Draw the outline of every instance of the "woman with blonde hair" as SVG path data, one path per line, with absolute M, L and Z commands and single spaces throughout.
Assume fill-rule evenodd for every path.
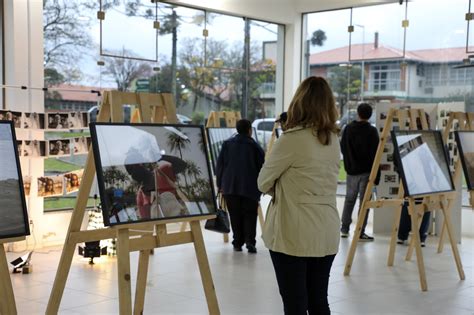
M 268 211 L 262 235 L 265 245 L 269 249 L 284 307 L 285 314 L 330 314 L 327 294 L 330 270 L 339 246 L 339 216 L 336 204 L 337 181 L 339 170 L 340 148 L 337 135 L 338 131 L 336 123 L 338 115 L 332 91 L 325 79 L 318 77 L 309 77 L 300 84 L 289 106 L 287 120 L 285 124 L 285 131 L 275 143 L 258 177 L 258 184 L 260 191 L 272 194 L 272 201 Z

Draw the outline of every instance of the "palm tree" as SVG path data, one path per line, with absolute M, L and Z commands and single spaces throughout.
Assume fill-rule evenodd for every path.
M 179 154 L 181 159 L 183 160 L 182 150 L 187 149 L 190 142 L 189 138 L 184 138 L 179 135 L 179 134 L 173 132 L 169 132 L 168 135 L 167 144 L 172 152 L 176 150 Z M 187 179 L 186 178 L 186 174 L 183 173 L 183 175 L 186 187 L 188 187 Z M 179 128 L 177 128 L 180 132 Z
M 194 178 L 194 182 L 191 186 L 192 189 L 191 189 L 194 200 L 199 209 L 201 213 L 203 212 L 200 204 L 199 203 L 199 193 L 198 195 L 199 187 L 199 177 L 202 173 L 201 169 L 200 168 L 194 161 L 188 160 L 186 161 L 187 167 L 185 171 L 187 175 L 191 178 L 192 177 Z

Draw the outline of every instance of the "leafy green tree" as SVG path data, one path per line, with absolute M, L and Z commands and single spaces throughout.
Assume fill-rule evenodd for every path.
M 343 113 L 344 112 L 344 108 L 350 100 L 354 100 L 358 98 L 360 94 L 361 76 L 361 67 L 352 65 L 353 66 L 347 67 L 334 66 L 328 70 L 328 81 L 335 95 L 337 101 L 340 107 L 340 112 Z
M 105 64 L 105 69 L 104 74 L 112 78 L 116 84 L 119 91 L 128 91 L 133 81 L 142 77 L 147 77 L 151 76 L 153 72 L 151 67 L 148 63 L 141 61 L 133 59 L 113 58 L 108 58 Z M 121 55 L 134 56 L 133 52 L 125 49 L 121 51 L 110 52 L 115 55 Z

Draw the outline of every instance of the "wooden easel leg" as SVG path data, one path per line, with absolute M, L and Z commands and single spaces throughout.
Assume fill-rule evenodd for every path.
M 258 210 L 258 214 L 259 222 L 261 230 L 263 230 L 264 222 L 265 221 L 262 208 L 260 204 L 259 203 Z
M 414 245 L 414 238 L 412 237 L 410 241 L 409 245 L 405 259 L 406 261 L 410 261 L 412 257 L 413 253 Z M 424 215 L 418 215 L 419 225 L 417 229 L 415 230 L 411 229 L 411 234 L 415 233 L 415 232 L 419 234 L 419 231 L 421 224 L 423 216 Z M 421 240 L 420 241 L 421 243 Z
M 437 252 L 438 253 L 442 253 L 444 248 L 444 241 L 446 230 L 446 221 L 444 220 L 441 231 L 439 241 Z
M 12 285 L 8 267 L 7 260 L 5 252 L 3 243 L 0 243 L 0 290 L 1 295 L 0 298 L 1 302 L 0 303 L 0 308 L 1 314 L 11 315 L 16 315 L 17 313 L 15 300 Z
M 66 239 L 65 245 L 62 251 L 61 256 L 53 285 L 53 286 L 46 310 L 46 314 L 58 314 L 60 304 L 63 294 L 68 276 L 71 267 L 72 261 L 76 246 L 76 243 L 70 241 L 69 236 Z
M 392 231 L 390 244 L 389 253 L 387 264 L 389 266 L 393 266 L 394 264 L 395 251 L 396 247 L 396 242 L 401 214 L 401 207 L 397 207 L 395 211 L 395 215 L 392 227 Z
M 131 291 L 130 259 L 129 236 L 129 229 L 119 229 L 117 232 L 117 252 L 118 274 L 119 303 L 119 311 L 120 315 L 127 315 L 132 314 Z
M 203 239 L 202 234 L 201 226 L 199 220 L 190 222 L 194 245 L 195 250 L 200 272 L 203 285 L 208 306 L 209 314 L 214 315 L 220 314 L 215 288 L 213 282 L 208 259 Z
M 147 278 L 149 262 L 150 250 L 141 250 L 139 255 L 139 259 L 137 276 L 135 297 L 134 308 L 134 315 L 139 315 L 143 314 L 146 289 Z
M 409 213 L 411 218 L 412 234 L 412 239 L 414 239 L 414 244 L 416 252 L 417 262 L 420 280 L 420 283 L 422 291 L 427 291 L 427 284 L 425 270 L 423 257 L 420 242 L 419 234 L 417 230 L 413 231 L 413 227 L 418 227 L 418 216 L 415 209 L 414 199 L 410 197 L 409 204 Z
M 224 233 L 223 235 L 223 239 L 224 243 L 228 243 L 229 241 L 229 234 L 228 233 Z
M 350 272 L 355 254 L 356 249 L 360 236 L 364 219 L 368 211 L 366 207 L 362 208 L 358 216 L 357 224 L 354 233 L 351 244 L 344 271 L 344 275 L 346 276 L 350 274 Z
M 452 249 L 459 276 L 461 280 L 465 280 L 465 276 L 460 256 L 458 250 L 455 238 L 454 238 L 452 225 L 451 221 L 450 214 L 451 205 L 454 199 L 450 199 L 446 208 L 443 203 L 441 203 L 441 207 L 443 212 L 445 224 L 448 234 L 449 240 L 451 244 Z

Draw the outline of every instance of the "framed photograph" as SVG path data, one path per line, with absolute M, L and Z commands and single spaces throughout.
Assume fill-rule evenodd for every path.
M 23 176 L 23 184 L 24 192 L 25 196 L 29 196 L 30 194 L 31 189 L 31 185 L 32 177 L 30 176 Z
M 69 118 L 69 113 L 47 113 L 47 129 L 69 129 L 69 122 L 68 124 Z
M 23 113 L 23 128 L 26 129 L 44 129 L 45 125 L 45 116 L 44 114 L 32 113 Z
M 203 126 L 163 124 L 126 124 L 92 123 L 91 128 L 92 142 L 105 226 L 174 218 L 181 218 L 214 214 L 217 208 L 209 158 L 205 144 Z
M 474 190 L 474 131 L 455 131 L 455 135 L 457 146 L 461 160 L 462 165 L 468 189 L 469 190 Z
M 217 160 L 223 144 L 225 140 L 226 140 L 237 134 L 236 128 L 227 128 L 211 127 L 206 128 L 206 132 L 208 140 L 208 143 L 211 155 L 212 162 L 212 166 L 214 173 L 216 170 Z
M 82 169 L 80 170 L 74 171 L 64 174 L 65 184 L 66 194 L 78 191 L 82 180 L 84 170 Z
M 23 181 L 18 153 L 14 124 L 10 121 L 0 121 L 0 213 L 0 238 L 9 238 L 30 235 L 27 209 L 25 199 L 25 194 Z
M 21 155 L 25 157 L 42 157 L 46 156 L 46 142 L 44 141 L 30 140 L 24 140 L 22 146 L 22 153 Z
M 440 131 L 428 130 L 418 130 L 414 131 L 402 131 L 392 132 L 392 139 L 395 147 L 394 152 L 396 162 L 399 167 L 400 173 L 404 187 L 406 196 L 413 196 L 453 191 L 454 187 L 448 162 L 448 155 L 442 140 L 442 136 Z
M 46 176 L 37 178 L 38 193 L 38 197 L 42 197 L 59 196 L 63 195 L 64 187 L 64 175 L 59 175 L 55 176 Z
M 73 143 L 73 152 L 75 155 L 78 154 L 87 154 L 89 149 L 89 146 L 91 142 L 91 138 L 89 137 L 83 137 L 85 136 L 78 138 L 74 138 L 72 139 Z
M 59 156 L 70 155 L 70 139 L 63 139 L 59 140 L 52 140 L 48 141 L 48 155 L 51 156 Z
M 88 127 L 88 116 L 87 112 L 70 112 L 69 115 L 68 120 L 68 124 L 70 129 L 83 129 Z
M 0 110 L 0 120 L 5 120 L 14 122 L 13 123 L 15 128 L 21 128 L 22 126 L 22 113 L 20 112 L 12 111 Z

